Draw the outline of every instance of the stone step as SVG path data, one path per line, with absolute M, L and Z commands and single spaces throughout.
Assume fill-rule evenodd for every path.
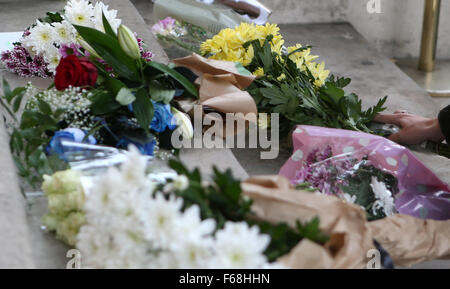
M 0 230 L 2 236 L 0 240 L 0 268 L 64 268 L 67 262 L 66 253 L 70 248 L 50 235 L 41 230 L 41 218 L 47 211 L 46 199 L 41 197 L 24 200 L 19 188 L 16 173 L 16 169 L 11 158 L 8 143 L 8 139 L 2 120 L 0 131 L 0 144 L 4 149 L 0 151 L 0 179 L 4 180 L 0 184 Z M 0 26 L 0 32 L 21 31 L 47 12 L 62 9 L 66 1 L 56 1 L 43 0 L 38 2 L 28 1 L 26 6 L 23 1 L 0 2 L 0 18 L 5 25 Z M 231 168 L 235 176 L 245 180 L 248 176 L 229 149 L 194 149 L 181 151 L 181 159 L 190 167 L 200 167 L 202 172 L 205 176 L 211 174 L 213 164 L 223 170 Z M 118 17 L 122 19 L 123 23 L 140 36 L 155 55 L 154 60 L 165 63 L 169 62 L 167 56 L 154 37 L 143 19 L 133 4 L 127 0 L 103 0 L 112 9 L 118 10 Z M 40 87 L 45 88 L 52 82 L 48 79 L 32 78 L 20 78 L 13 74 L 0 70 L 0 78 L 5 77 L 9 82 L 12 88 L 24 85 L 29 81 Z

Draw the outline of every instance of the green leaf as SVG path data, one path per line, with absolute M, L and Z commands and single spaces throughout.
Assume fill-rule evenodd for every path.
M 92 103 L 90 107 L 91 113 L 94 115 L 102 115 L 111 113 L 115 111 L 121 107 L 119 103 L 115 101 L 115 96 L 109 92 L 103 91 L 104 92 L 99 92 L 95 94 L 91 97 L 91 101 Z
M 103 84 L 108 91 L 110 91 L 113 95 L 117 95 L 122 88 L 126 88 L 127 87 L 124 83 L 117 79 L 109 76 L 107 77 L 106 77 Z
M 8 101 L 9 102 L 10 102 L 10 98 L 12 94 L 11 89 L 9 84 L 5 78 L 2 79 L 3 93 L 3 97 L 7 99 Z
M 15 113 L 19 110 L 22 102 L 23 96 L 25 94 L 20 94 L 14 99 L 12 108 Z
M 124 106 L 126 106 L 134 102 L 136 98 L 130 90 L 130 89 L 123 87 L 116 96 L 115 100 L 119 103 Z
M 50 105 L 41 99 L 38 99 L 38 106 L 40 110 L 43 114 L 52 115 L 52 111 Z
M 132 81 L 139 81 L 140 79 L 136 62 L 122 50 L 117 39 L 109 35 L 92 28 L 75 25 L 74 26 L 83 39 L 106 61 L 106 63 L 112 67 L 116 73 L 125 78 Z
M 102 20 L 104 29 L 107 35 L 111 36 L 112 37 L 117 39 L 117 36 L 111 26 L 109 22 L 102 11 Z
M 152 99 L 153 100 L 157 102 L 162 102 L 166 104 L 170 103 L 175 95 L 176 90 L 164 87 L 161 83 L 156 80 L 154 80 L 149 83 L 149 93 Z
M 133 103 L 133 111 L 141 128 L 144 129 L 148 135 L 150 124 L 153 118 L 154 113 L 154 109 L 147 92 L 143 87 L 136 94 L 136 99 Z
M 285 95 L 283 93 L 279 88 L 275 87 L 271 88 L 264 88 L 260 89 L 262 95 L 269 100 L 271 105 L 286 104 L 288 101 L 288 97 Z
M 179 83 L 185 88 L 187 92 L 196 98 L 198 98 L 198 91 L 195 85 L 192 83 L 180 73 L 164 64 L 153 61 L 149 62 L 147 62 L 147 66 L 154 68 L 168 75 L 178 82 Z

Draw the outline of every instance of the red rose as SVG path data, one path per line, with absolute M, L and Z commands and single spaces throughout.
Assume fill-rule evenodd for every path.
M 75 87 L 88 86 L 94 86 L 96 82 L 98 74 L 97 70 L 94 64 L 85 58 L 79 58 L 74 55 L 70 55 L 62 59 L 56 69 L 55 82 L 55 87 L 59 90 L 63 90 L 71 86 Z

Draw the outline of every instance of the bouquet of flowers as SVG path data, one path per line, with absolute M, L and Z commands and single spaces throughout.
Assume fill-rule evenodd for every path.
M 27 77 L 36 76 L 45 78 L 54 76 L 56 67 L 59 65 L 60 59 L 65 57 L 69 54 L 77 54 L 77 52 L 81 48 L 82 40 L 73 25 L 74 24 L 93 28 L 104 32 L 102 16 L 103 14 L 110 24 L 113 31 L 116 32 L 121 23 L 121 19 L 117 19 L 117 10 L 110 10 L 109 7 L 102 2 L 97 2 L 94 6 L 90 2 L 84 0 L 78 1 L 70 0 L 62 11 L 54 12 L 48 12 L 46 16 L 37 20 L 36 23 L 25 29 L 22 37 L 19 42 L 14 43 L 14 49 L 10 51 L 3 51 L 0 57 L 0 61 L 10 71 L 17 74 L 22 77 Z M 142 52 L 144 58 L 151 59 L 151 53 L 145 50 L 143 43 L 139 41 Z
M 446 220 L 450 218 L 449 212 L 450 206 L 449 198 L 450 190 L 447 185 L 440 180 L 413 155 L 409 150 L 382 137 L 358 132 L 308 126 L 298 126 L 293 134 L 294 152 L 292 156 L 280 170 L 280 174 L 289 178 L 292 183 L 302 188 L 308 188 L 324 194 L 337 196 L 343 200 L 361 206 L 366 212 L 368 220 L 376 220 L 399 213 L 425 219 Z
M 337 78 L 330 74 L 330 71 L 325 69 L 325 62 L 316 62 L 318 56 L 311 54 L 311 47 L 298 44 L 291 47 L 285 47 L 283 38 L 276 24 L 259 25 L 244 23 L 236 27 L 223 29 L 216 35 L 200 44 L 200 54 L 210 59 L 238 62 L 258 78 L 246 89 L 253 96 L 258 108 L 258 113 L 280 113 L 280 132 L 282 136 L 287 136 L 293 127 L 298 124 L 315 125 L 334 128 L 341 128 L 374 133 L 368 126 L 376 114 L 383 111 L 387 97 L 380 99 L 377 105 L 366 110 L 362 110 L 362 101 L 353 93 L 348 93 L 343 89 L 352 81 L 348 78 Z M 198 49 L 192 49 L 193 53 Z M 172 42 L 176 43 L 180 40 Z
M 46 176 L 42 188 L 47 196 L 49 204 L 49 213 L 42 219 L 47 230 L 55 233 L 58 238 L 80 250 L 83 257 L 83 266 L 94 268 L 209 268 L 247 269 L 282 268 L 275 262 L 277 258 L 288 253 L 301 239 L 308 239 L 322 246 L 329 238 L 319 230 L 319 222 L 317 218 L 305 224 L 297 222 L 297 226 L 293 228 L 284 223 L 270 223 L 254 218 L 251 208 L 252 200 L 242 195 L 240 182 L 233 178 L 230 170 L 223 173 L 215 169 L 211 182 L 203 181 L 198 170 L 189 171 L 178 161 L 172 159 L 169 163 L 174 171 L 160 175 L 152 173 L 148 175 L 147 160 L 135 148 L 131 147 L 126 160 L 119 169 L 112 167 L 106 173 L 93 177 L 91 189 L 86 189 L 82 184 L 83 175 L 78 172 L 70 170 L 56 173 L 52 176 Z
M 211 33 L 216 33 L 224 28 L 238 26 L 240 23 L 245 22 L 260 24 L 265 24 L 272 12 L 266 7 L 256 0 L 166 0 L 156 0 L 153 6 L 153 19 L 161 20 L 169 16 L 173 17 L 182 22 L 191 24 Z
M 199 54 L 201 54 L 200 48 L 200 44 L 212 37 L 212 34 L 197 26 L 186 22 L 181 22 L 169 16 L 159 21 L 152 26 L 152 32 L 158 39 L 160 43 L 164 48 L 165 51 L 171 59 L 185 56 L 192 52 Z
M 368 220 L 374 220 L 395 214 L 394 196 L 398 191 L 397 179 L 392 175 L 377 168 L 365 157 L 361 160 L 356 159 L 350 154 L 334 155 L 331 146 L 326 146 L 324 150 L 316 149 L 308 154 L 304 167 L 297 172 L 294 184 L 302 188 L 317 190 L 323 194 L 334 195 L 348 202 L 360 205 L 367 213 Z
M 128 28 L 115 19 L 115 12 L 108 12 L 105 5 L 93 6 L 86 1 L 74 1 L 70 0 L 65 8 L 64 25 L 70 26 L 76 36 L 77 44 L 66 50 L 55 70 L 54 84 L 48 89 L 41 91 L 30 84 L 25 87 L 19 87 L 11 90 L 7 82 L 3 79 L 3 105 L 10 116 L 11 147 L 20 175 L 32 183 L 39 182 L 43 174 L 52 172 L 57 165 L 57 157 L 62 151 L 62 141 L 67 140 L 89 144 L 99 144 L 121 148 L 127 148 L 129 144 L 135 144 L 143 154 L 152 155 L 160 143 L 164 143 L 166 148 L 171 149 L 169 140 L 176 127 L 183 137 L 189 139 L 194 133 L 189 117 L 180 112 L 173 103 L 173 98 L 185 95 L 195 98 L 199 96 L 196 86 L 170 65 L 150 61 L 151 53 L 142 50 L 142 41 Z M 40 47 L 55 45 L 53 41 L 46 44 L 37 40 L 33 44 Z M 94 11 L 94 7 L 100 7 L 100 24 Z
M 311 54 L 311 47 L 298 44 L 291 47 L 285 47 L 283 38 L 277 25 L 271 24 L 261 26 L 244 23 L 234 29 L 224 29 L 211 39 L 201 44 L 202 54 L 213 59 L 239 62 L 251 72 L 258 77 L 248 89 L 257 104 L 259 112 L 280 113 L 280 121 L 281 135 L 286 135 L 296 124 L 305 124 L 336 128 L 343 128 L 359 131 L 372 132 L 367 126 L 372 120 L 376 114 L 384 110 L 383 106 L 387 98 L 381 99 L 376 106 L 363 111 L 361 102 L 355 94 L 345 92 L 344 88 L 352 81 L 347 78 L 334 78 L 325 67 L 325 62 L 319 63 L 314 61 L 319 57 Z

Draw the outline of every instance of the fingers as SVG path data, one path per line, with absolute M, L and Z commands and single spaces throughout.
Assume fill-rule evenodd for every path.
M 399 132 L 394 134 L 392 134 L 388 139 L 396 143 L 404 145 L 416 145 L 421 143 L 427 139 L 423 136 L 419 134 L 412 132 L 408 130 L 403 130 Z
M 391 134 L 393 135 L 389 136 L 389 140 L 390 140 L 396 143 L 403 144 L 402 140 L 402 136 L 400 132 L 399 133 Z
M 377 122 L 379 122 L 389 124 L 393 124 L 398 126 L 401 127 L 401 116 L 404 114 L 379 114 L 375 116 L 374 120 Z

